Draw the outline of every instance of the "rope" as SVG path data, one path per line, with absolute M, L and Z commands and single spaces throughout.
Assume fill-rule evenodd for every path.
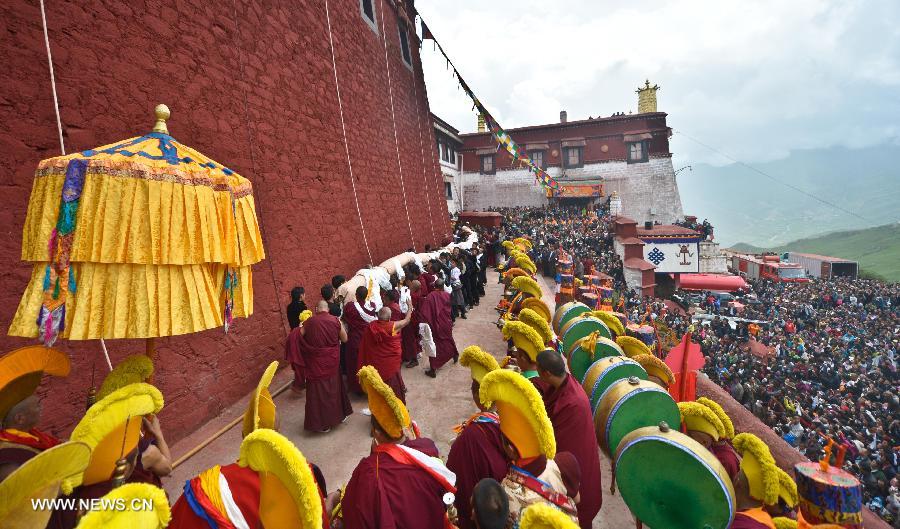
M 385 29 L 384 2 L 382 0 L 381 5 L 382 16 L 381 19 L 382 33 L 385 55 L 385 62 L 387 75 L 392 122 L 398 166 L 402 197 L 405 211 L 407 219 L 409 232 L 413 246 L 414 252 L 416 244 L 411 225 L 411 222 L 406 198 L 405 187 L 402 172 L 402 166 L 399 149 L 399 142 L 395 118 L 392 84 L 391 79 L 391 70 L 388 57 L 388 52 Z
M 47 53 L 48 62 L 52 91 L 56 119 L 60 146 L 62 155 L 66 155 L 60 114 L 55 80 L 55 76 L 50 45 L 44 4 L 44 0 L 40 0 L 40 7 L 45 45 Z
M 242 89 L 243 95 L 243 102 L 247 133 L 251 163 L 251 170 L 255 175 L 257 172 L 253 136 L 252 136 L 247 89 Z M 274 272 L 273 257 L 271 254 L 267 260 L 272 282 L 276 295 L 276 306 L 281 317 L 283 329 L 288 322 L 285 311 L 280 302 L 281 298 L 281 292 Z M 269 239 L 263 218 L 264 218 L 262 207 L 263 200 L 259 200 L 255 198 L 256 207 L 259 211 L 258 219 L 262 237 L 265 246 L 268 246 Z M 239 68 L 241 79 L 245 79 L 243 56 L 242 50 L 238 49 Z M 232 12 L 236 29 L 240 26 L 237 16 L 236 0 L 232 0 Z M 260 192 L 256 186 L 253 186 L 253 193 L 259 196 Z M 232 197 L 232 204 L 234 207 L 234 202 Z
M 414 80 L 413 84 L 414 92 L 414 96 L 416 103 L 417 130 L 419 135 L 420 153 L 422 159 L 423 179 L 427 210 L 431 234 L 431 240 L 434 244 L 436 237 L 435 237 L 430 200 L 430 194 L 427 190 L 427 173 L 424 156 L 424 149 L 422 140 L 421 121 L 421 110 L 417 92 L 417 83 L 418 79 L 414 70 Z M 424 71 L 423 73 L 423 80 L 424 78 Z
M 66 155 L 61 118 L 59 107 L 55 76 L 49 39 L 48 27 L 46 17 L 44 1 L 40 0 L 40 7 L 45 46 L 47 54 L 52 93 L 59 140 L 61 153 L 64 157 Z M 113 368 L 104 339 L 100 338 L 101 347 L 105 357 L 106 362 L 111 372 Z
M 339 110 L 343 139 L 353 194 L 364 243 L 369 259 L 369 263 L 374 263 L 365 232 L 355 185 L 355 181 L 352 171 L 352 165 L 347 137 L 337 71 L 332 33 L 331 29 L 330 14 L 328 4 L 328 0 L 324 0 L 330 48 Z

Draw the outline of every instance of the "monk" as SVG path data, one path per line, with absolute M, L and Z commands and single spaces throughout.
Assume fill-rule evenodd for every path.
M 294 372 L 294 378 L 290 388 L 293 393 L 301 394 L 306 387 L 305 362 L 299 347 L 299 341 L 302 334 L 302 328 L 299 326 L 292 329 L 289 334 L 285 346 L 285 360 L 289 362 Z
M 394 392 L 397 397 L 405 404 L 406 389 L 400 369 L 402 360 L 401 331 L 409 325 L 413 314 L 412 308 L 401 321 L 391 321 L 394 310 L 390 305 L 381 308 L 378 312 L 378 320 L 369 323 L 364 332 L 359 351 L 359 367 L 366 365 L 374 366 L 383 380 Z M 394 307 L 399 315 L 399 306 L 394 303 Z
M 435 283 L 435 288 L 422 302 L 420 314 L 421 322 L 429 325 L 436 350 L 436 356 L 430 359 L 430 368 L 424 373 L 431 378 L 436 378 L 436 371 L 450 360 L 458 358 L 457 348 L 452 334 L 453 324 L 451 317 L 451 305 L 450 296 L 444 289 L 443 280 L 437 279 Z
M 499 482 L 505 477 L 509 469 L 509 464 L 506 459 L 498 417 L 482 404 L 479 397 L 480 385 L 478 381 L 473 379 L 471 385 L 472 397 L 480 412 L 463 424 L 458 436 L 452 443 L 447 460 L 447 467 L 457 475 L 455 505 L 457 509 L 459 529 L 476 529 L 474 522 L 469 515 L 472 511 L 471 499 L 475 492 L 476 485 L 485 478 L 490 478 Z M 505 522 L 506 513 L 502 517 Z
M 589 529 L 602 504 L 601 470 L 590 403 L 580 384 L 567 371 L 562 356 L 553 351 L 545 350 L 537 355 L 538 374 L 547 387 L 547 391 L 543 396 L 547 412 L 553 425 L 557 447 L 560 452 L 571 452 L 577 461 L 581 472 L 580 486 L 578 490 L 580 501 L 577 505 L 579 524 L 582 529 Z
M 4 479 L 14 470 L 39 453 L 60 443 L 59 439 L 36 428 L 40 420 L 42 407 L 37 395 L 31 395 L 13 406 L 2 419 L 0 434 L 0 482 Z
M 342 320 L 346 326 L 347 336 L 344 352 L 344 364 L 347 368 L 347 385 L 351 393 L 362 395 L 362 390 L 355 374 L 358 363 L 358 352 L 363 333 L 368 323 L 378 319 L 375 313 L 365 306 L 368 293 L 366 286 L 359 286 L 355 292 L 355 301 L 348 302 L 343 309 Z
M 408 368 L 418 366 L 418 356 L 421 351 L 421 346 L 419 340 L 419 335 L 418 324 L 420 323 L 418 314 L 416 314 L 410 324 L 402 329 L 401 334 L 402 358 Z M 417 279 L 408 281 L 408 293 L 409 297 L 406 301 L 407 305 L 407 310 L 418 310 L 421 304 L 422 296 L 421 282 Z
M 306 320 L 300 328 L 301 332 L 298 342 L 306 365 L 307 393 L 305 410 L 304 428 L 309 431 L 325 433 L 351 415 L 352 409 L 344 382 L 339 370 L 340 356 L 340 343 L 348 340 L 347 332 L 339 320 L 330 314 L 327 302 L 323 300 L 318 303 L 315 314 Z
M 737 512 L 730 529 L 774 529 L 775 525 L 770 514 L 765 510 L 766 506 L 776 505 L 779 500 L 778 495 L 779 487 L 771 491 L 764 486 L 767 481 L 778 481 L 778 469 L 769 449 L 760 438 L 750 433 L 741 433 L 734 438 L 734 447 L 742 458 L 739 471 L 733 482 Z

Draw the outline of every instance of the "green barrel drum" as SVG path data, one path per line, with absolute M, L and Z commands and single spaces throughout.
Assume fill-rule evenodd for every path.
M 680 425 L 681 421 L 680 412 L 675 402 L 668 392 L 655 383 L 633 377 L 612 384 L 600 401 L 594 413 L 594 426 L 600 448 L 606 455 L 611 457 L 622 439 L 635 429 L 658 424 L 663 421 L 669 424 Z
M 599 332 L 600 336 L 610 339 L 612 338 L 612 334 L 604 322 L 594 317 L 581 317 L 570 320 L 563 326 L 561 332 L 558 334 L 561 347 L 560 351 L 564 353 L 573 349 L 574 344 L 594 332 Z
M 595 410 L 608 389 L 617 382 L 631 377 L 635 377 L 641 380 L 648 380 L 648 375 L 641 365 L 623 355 L 604 358 L 595 361 L 588 370 L 582 383 L 583 388 L 590 401 L 592 413 Z
M 565 324 L 572 319 L 586 312 L 590 312 L 592 310 L 584 304 L 576 301 L 572 301 L 561 305 L 555 312 L 552 322 L 552 328 L 556 334 L 560 334 L 560 331 Z
M 732 483 L 720 462 L 700 444 L 681 432 L 670 428 L 666 424 L 635 429 L 623 438 L 616 451 L 614 474 L 621 496 L 635 517 L 647 527 L 673 529 L 727 529 L 735 516 L 736 504 Z
M 602 358 L 618 356 L 624 356 L 624 352 L 615 342 L 610 339 L 600 336 L 593 344 L 593 350 L 592 352 L 589 337 L 583 338 L 575 343 L 566 355 L 570 372 L 581 384 L 584 380 L 585 374 L 594 362 Z

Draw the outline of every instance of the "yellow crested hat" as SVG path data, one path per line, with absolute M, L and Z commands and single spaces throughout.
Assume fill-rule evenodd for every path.
M 250 402 L 244 416 L 243 422 L 242 437 L 246 437 L 250 433 L 259 428 L 275 429 L 276 421 L 276 407 L 273 398 L 268 389 L 278 367 L 278 361 L 272 361 L 265 370 L 251 396 Z
M 650 376 L 654 376 L 663 382 L 666 388 L 674 382 L 674 375 L 669 367 L 661 360 L 651 354 L 639 354 L 630 358 L 640 364 Z
M 78 442 L 67 442 L 45 450 L 27 461 L 7 476 L 0 484 L 0 527 L 7 529 L 29 529 L 46 526 L 52 513 L 51 509 L 35 509 L 32 500 L 50 500 L 57 497 L 63 480 L 82 473 L 87 466 L 90 458 L 90 449 L 86 444 Z
M 516 260 L 518 266 L 528 274 L 533 275 L 537 272 L 537 268 L 534 262 L 525 254 L 521 254 Z
M 546 503 L 535 503 L 523 510 L 519 525 L 519 529 L 578 529 L 579 525 L 557 508 L 552 507 Z
M 502 241 L 501 246 L 508 251 L 516 247 L 513 241 L 509 240 L 506 240 Z
M 735 434 L 733 423 L 722 407 L 716 402 L 706 397 L 701 397 L 696 400 L 696 402 L 707 407 L 718 417 L 724 428 L 724 438 L 729 439 L 733 438 Z
M 780 484 L 777 466 L 768 447 L 759 437 L 749 433 L 741 433 L 734 437 L 733 442 L 734 447 L 741 456 L 740 468 L 747 480 L 751 497 L 761 501 L 766 505 L 775 505 L 779 500 Z
M 238 464 L 258 472 L 260 477 L 260 499 L 259 510 L 262 526 L 275 528 L 320 529 L 322 525 L 322 503 L 318 487 L 309 464 L 298 448 L 288 439 L 274 430 L 266 429 L 259 429 L 246 436 L 241 444 Z
M 97 393 L 96 400 L 100 400 L 119 388 L 135 383 L 147 382 L 154 371 L 154 366 L 152 360 L 147 356 L 143 354 L 136 354 L 129 356 L 115 366 L 115 368 L 106 376 Z
M 480 384 L 484 376 L 488 373 L 501 368 L 494 357 L 475 344 L 464 349 L 460 356 L 459 363 L 470 369 L 472 379 Z
M 521 276 L 529 276 L 528 272 L 518 267 L 515 267 L 510 269 L 503 272 L 503 278 L 505 282 L 509 283 L 515 278 Z
M 512 371 L 500 369 L 490 372 L 482 379 L 479 397 L 485 407 L 495 405 L 500 419 L 500 430 L 517 449 L 521 458 L 535 457 L 542 454 L 551 459 L 556 455 L 556 446 L 553 427 L 547 414 L 542 397 L 532 383 L 521 375 Z
M 107 505 L 117 505 L 116 509 L 104 509 L 90 511 L 83 517 L 76 529 L 165 529 L 171 520 L 171 511 L 165 491 L 153 485 L 146 483 L 128 483 L 114 489 L 100 499 Z
M 308 309 L 306 309 L 299 314 L 299 319 L 300 323 L 303 323 L 313 315 L 312 311 Z
M 546 322 L 550 323 L 552 320 L 552 314 L 548 306 L 538 297 L 533 297 L 531 298 L 527 298 L 521 302 L 522 309 L 527 308 L 532 310 L 539 314 Z
M 779 483 L 779 497 L 788 507 L 793 509 L 799 502 L 799 496 L 796 483 L 792 477 L 786 472 L 780 468 L 777 468 L 778 479 Z
M 616 315 L 611 312 L 599 310 L 591 313 L 592 316 L 600 320 L 607 325 L 611 332 L 613 332 L 616 337 L 625 336 L 625 329 L 620 319 Z
M 411 420 L 407 408 L 388 385 L 383 381 L 378 372 L 373 366 L 368 365 L 362 367 L 357 374 L 360 384 L 367 395 L 369 408 L 374 418 L 385 432 L 394 439 L 400 439 L 403 435 L 403 430 L 410 426 Z
M 524 276 L 520 276 L 513 279 L 511 287 L 522 292 L 529 294 L 537 298 L 541 298 L 542 294 L 540 286 L 535 280 L 530 277 Z
M 13 350 L 0 358 L 0 423 L 13 407 L 33 394 L 39 385 L 44 374 L 60 377 L 68 377 L 71 365 L 68 357 L 63 353 L 55 349 L 43 346 L 30 346 Z
M 813 525 L 809 523 L 803 518 L 802 514 L 799 510 L 797 513 L 797 521 L 786 517 L 774 517 L 773 522 L 776 529 L 843 529 L 843 526 L 828 523 L 822 524 L 817 524 Z
M 533 243 L 528 239 L 524 237 L 518 237 L 513 240 L 514 244 L 526 250 L 533 248 Z
M 644 343 L 640 340 L 634 337 L 625 335 L 618 335 L 615 340 L 617 344 L 630 359 L 638 355 L 643 354 L 652 355 L 652 350 Z
M 94 404 L 76 426 L 70 437 L 70 441 L 82 441 L 91 448 L 91 460 L 83 474 L 71 477 L 63 482 L 61 490 L 68 495 L 76 487 L 83 484 L 90 485 L 106 481 L 112 478 L 117 460 L 127 455 L 137 447 L 143 416 L 158 413 L 163 408 L 164 400 L 159 390 L 153 386 L 145 383 L 136 383 L 120 388 Z
M 707 407 L 702 404 L 695 402 L 686 401 L 677 403 L 682 418 L 682 422 L 688 431 L 697 431 L 705 433 L 712 437 L 714 441 L 718 441 L 725 436 L 725 429 L 718 417 Z
M 551 342 L 553 339 L 553 333 L 547 321 L 542 316 L 532 309 L 524 308 L 519 313 L 518 320 L 528 325 L 538 332 L 542 340 L 545 344 Z
M 525 352 L 532 361 L 536 361 L 536 358 L 539 352 L 545 349 L 545 344 L 539 333 L 526 323 L 519 321 L 507 321 L 502 328 L 502 334 L 505 340 L 512 340 L 517 349 Z

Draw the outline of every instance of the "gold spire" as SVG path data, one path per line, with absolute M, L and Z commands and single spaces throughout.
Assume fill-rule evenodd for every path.
M 166 121 L 170 116 L 170 109 L 164 104 L 158 104 L 155 108 L 154 112 L 155 112 L 156 121 L 153 128 L 153 132 L 169 134 L 166 123 Z

